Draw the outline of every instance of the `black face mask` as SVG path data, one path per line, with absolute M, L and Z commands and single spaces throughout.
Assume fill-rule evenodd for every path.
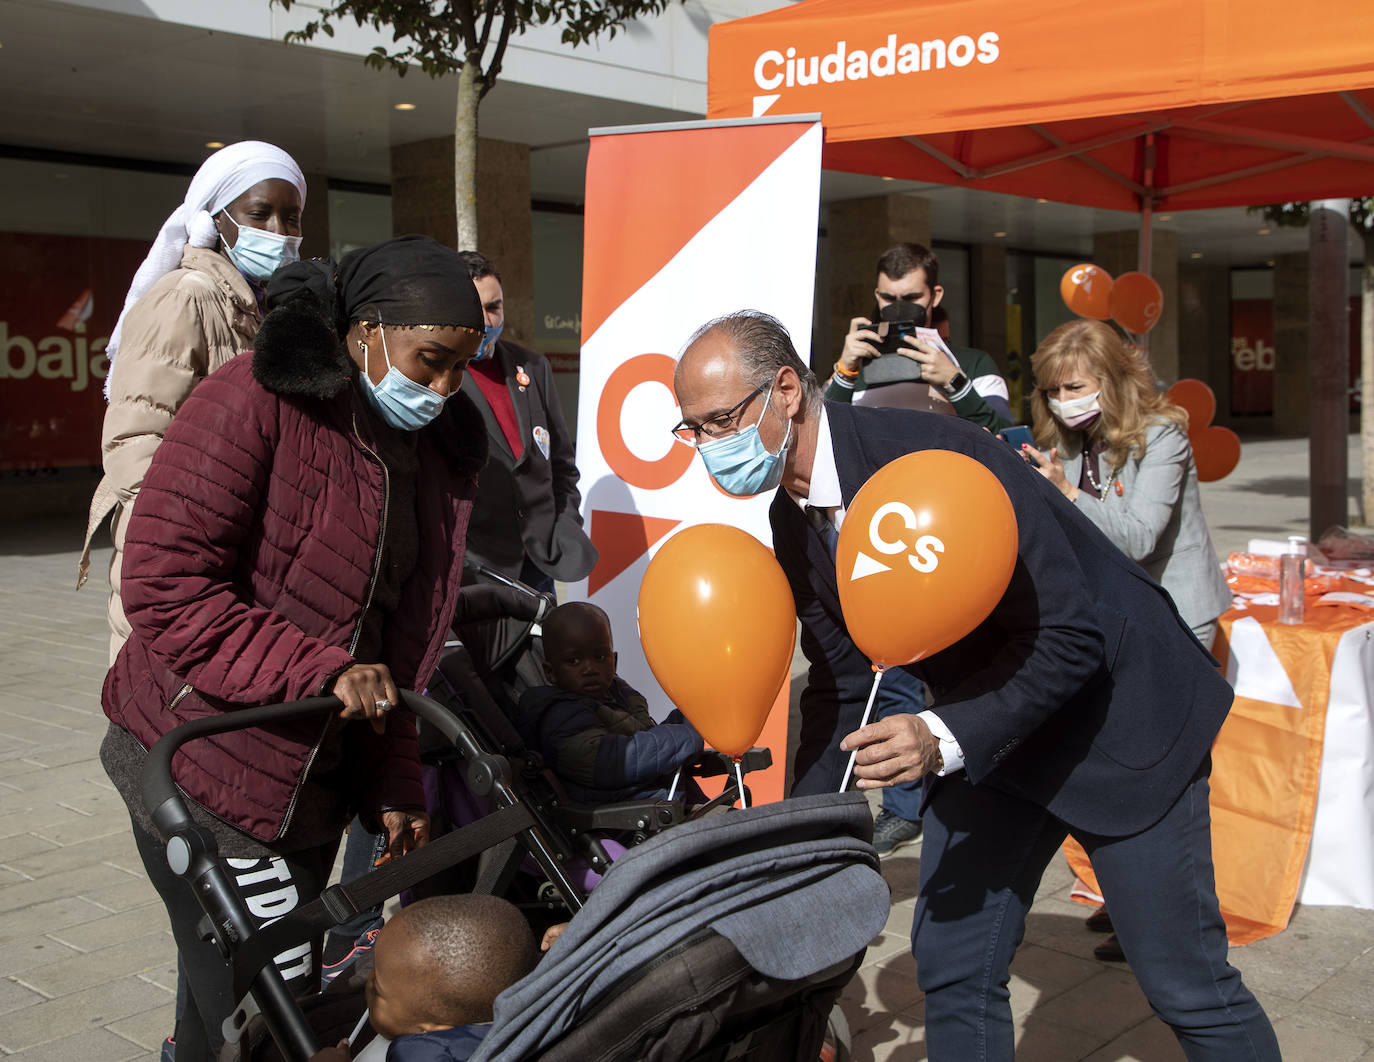
M 927 323 L 927 310 L 923 303 L 907 301 L 899 299 L 877 310 L 873 319 L 877 321 L 894 322 L 913 322 L 916 327 L 925 327 Z

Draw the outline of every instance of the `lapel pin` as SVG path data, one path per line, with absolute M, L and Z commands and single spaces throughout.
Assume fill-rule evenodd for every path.
M 529 376 L 522 366 L 517 365 L 516 370 L 516 380 L 519 385 L 521 391 L 523 391 L 530 385 L 531 381 Z

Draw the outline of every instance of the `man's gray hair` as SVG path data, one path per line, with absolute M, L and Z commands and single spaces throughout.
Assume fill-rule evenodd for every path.
M 767 313 L 756 310 L 743 310 L 716 318 L 703 325 L 694 333 L 684 349 L 689 348 L 708 334 L 719 332 L 730 339 L 736 351 L 745 376 L 755 386 L 767 386 L 783 366 L 794 369 L 801 381 L 804 402 L 808 408 L 815 409 L 821 401 L 821 390 L 813 372 L 799 357 L 788 332 L 780 321 Z

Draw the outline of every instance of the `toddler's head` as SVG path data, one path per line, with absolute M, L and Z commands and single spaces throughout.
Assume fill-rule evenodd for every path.
M 551 683 L 563 689 L 602 700 L 609 695 L 616 672 L 617 655 L 614 651 L 610 621 L 606 613 L 598 607 L 586 602 L 571 602 L 554 608 L 541 623 L 546 675 Z
M 422 900 L 404 908 L 384 925 L 374 947 L 374 967 L 365 990 L 372 1028 L 389 1038 L 491 1021 L 494 998 L 532 969 L 539 953 L 528 925 L 518 908 L 503 899 L 482 895 L 447 895 Z

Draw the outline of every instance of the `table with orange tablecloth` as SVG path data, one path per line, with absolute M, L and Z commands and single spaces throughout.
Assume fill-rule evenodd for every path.
M 1276 608 L 1255 605 L 1225 614 L 1214 650 L 1237 693 L 1234 704 L 1213 748 L 1212 796 L 1213 844 L 1218 893 L 1232 943 L 1243 944 L 1275 934 L 1286 926 L 1295 902 L 1374 908 L 1374 612 L 1345 606 L 1314 606 L 1301 626 L 1277 624 Z M 1090 868 L 1077 845 L 1066 846 L 1074 871 L 1095 890 Z

